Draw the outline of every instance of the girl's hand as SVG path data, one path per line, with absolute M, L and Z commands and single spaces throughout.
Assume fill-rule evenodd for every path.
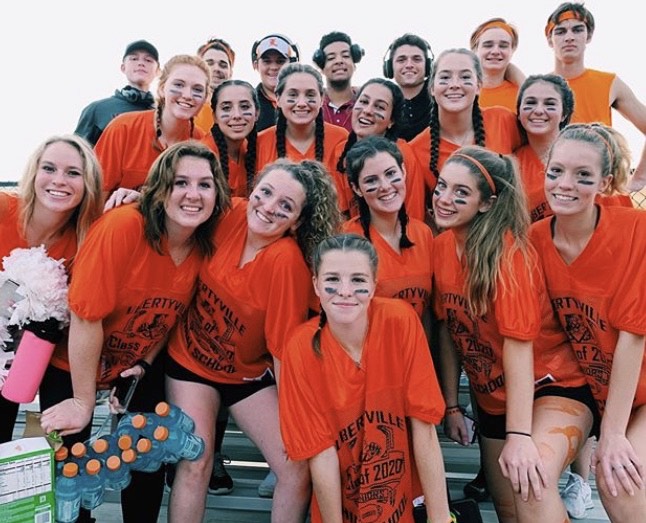
M 520 493 L 521 499 L 526 502 L 529 498 L 530 488 L 533 490 L 536 500 L 540 501 L 542 497 L 542 489 L 548 487 L 547 476 L 542 460 L 533 439 L 527 435 L 515 434 L 508 434 L 505 443 L 498 460 L 504 477 L 509 479 L 515 493 Z
M 57 430 L 60 436 L 64 436 L 77 433 L 87 426 L 91 420 L 94 408 L 94 404 L 89 404 L 78 398 L 69 398 L 47 409 L 42 413 L 40 423 L 44 432 L 47 433 Z
M 644 488 L 644 468 L 631 443 L 624 434 L 602 434 L 593 453 L 591 461 L 591 469 L 597 476 L 602 475 L 608 490 L 612 496 L 618 496 L 617 481 L 630 496 L 635 495 L 635 487 L 640 490 Z
M 470 445 L 470 440 L 464 416 L 459 410 L 454 410 L 456 411 L 445 414 L 444 421 L 444 432 L 446 436 L 464 446 Z
M 113 192 L 107 200 L 104 206 L 104 212 L 109 210 L 120 206 L 138 201 L 141 195 L 138 191 L 130 189 L 124 188 L 118 188 Z

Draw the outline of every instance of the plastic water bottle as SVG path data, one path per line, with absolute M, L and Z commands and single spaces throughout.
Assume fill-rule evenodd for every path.
M 83 442 L 78 442 L 71 445 L 70 452 L 72 456 L 70 460 L 78 465 L 79 475 L 83 474 L 85 470 L 85 467 L 89 459 L 87 455 L 87 446 Z
M 119 421 L 116 432 L 118 436 L 127 435 L 132 438 L 132 442 L 136 445 L 137 440 L 141 437 L 152 438 L 154 430 L 153 424 L 149 422 L 148 418 L 144 414 L 138 413 L 140 414 L 127 413 Z
M 159 424 L 170 427 L 171 426 L 176 427 L 186 432 L 192 433 L 195 428 L 195 424 L 192 418 L 181 409 L 175 405 L 170 404 L 166 402 L 159 402 L 155 408 L 155 412 L 159 418 Z
M 104 437 L 100 437 L 90 444 L 86 441 L 86 447 L 88 448 L 87 455 L 89 459 L 97 459 L 104 467 L 106 459 L 109 457 L 110 441 Z
M 69 451 L 66 446 L 62 446 L 55 452 L 54 457 L 56 465 L 55 469 L 55 473 L 57 477 L 62 474 L 63 468 L 69 455 Z
M 123 463 L 121 458 L 116 455 L 111 455 L 106 459 L 105 478 L 105 488 L 117 491 L 125 489 L 130 483 L 131 479 L 130 468 L 128 464 Z
M 175 458 L 175 460 L 183 459 L 192 460 L 198 459 L 202 454 L 204 450 L 204 440 L 191 432 L 187 432 L 173 428 L 175 430 L 170 430 L 166 427 L 161 426 L 156 429 L 155 433 L 156 437 L 159 430 L 159 437 L 167 430 L 168 434 L 164 440 L 164 448 L 167 454 Z M 156 439 L 162 439 L 161 436 Z
M 55 495 L 56 521 L 62 523 L 72 523 L 78 520 L 81 502 L 81 493 L 78 483 L 78 475 L 79 469 L 76 463 L 68 462 L 62 468 L 61 475 L 56 478 L 55 485 Z
M 165 457 L 165 452 L 163 447 L 159 441 L 146 438 L 143 438 L 138 441 L 137 446 L 138 457 L 134 464 L 131 466 L 132 470 L 136 470 L 144 472 L 153 472 L 158 470 L 161 466 Z
M 136 461 L 137 457 L 137 453 L 134 449 L 126 449 L 121 452 L 121 457 L 122 465 L 126 467 L 130 470 L 132 464 Z
M 85 468 L 85 474 L 80 475 L 81 493 L 81 506 L 87 510 L 91 510 L 97 507 L 103 502 L 104 496 L 104 479 L 101 464 L 98 459 L 89 459 Z

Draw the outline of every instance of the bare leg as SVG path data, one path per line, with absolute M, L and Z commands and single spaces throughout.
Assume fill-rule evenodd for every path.
M 203 438 L 205 443 L 204 454 L 197 460 L 193 461 L 181 460 L 177 465 L 171 495 L 168 513 L 168 523 L 201 523 L 204 516 L 208 482 L 211 474 L 213 459 L 215 418 L 219 408 L 220 402 L 219 394 L 212 387 L 202 384 L 177 380 L 166 376 L 166 388 L 169 401 L 183 409 L 195 422 L 195 434 Z
M 518 521 L 525 523 L 561 523 L 568 520 L 567 513 L 558 489 L 558 480 L 563 472 L 585 444 L 592 422 L 592 414 L 584 404 L 571 399 L 554 396 L 540 397 L 534 402 L 532 436 L 541 456 L 547 476 L 548 487 L 542 490 L 542 501 L 537 501 L 530 489 L 530 498 L 525 502 L 515 493 L 514 498 Z
M 308 467 L 306 462 L 297 462 L 288 459 L 284 447 L 280 433 L 278 413 L 278 400 L 276 387 L 272 386 L 263 389 L 230 407 L 230 411 L 238 425 L 259 448 L 272 470 L 277 475 L 277 482 L 272 504 L 272 523 L 302 523 L 305 519 L 311 492 L 311 486 Z

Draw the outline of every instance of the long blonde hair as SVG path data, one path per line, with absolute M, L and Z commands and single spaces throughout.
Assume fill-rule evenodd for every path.
M 499 290 L 497 285 L 516 284 L 511 262 L 514 255 L 518 250 L 522 252 L 529 268 L 534 264 L 534 258 L 528 240 L 528 230 L 530 223 L 524 192 L 520 184 L 516 166 L 511 157 L 495 153 L 480 146 L 467 146 L 459 149 L 447 159 L 446 164 L 457 163 L 466 167 L 477 180 L 477 186 L 481 196 L 481 201 L 486 201 L 495 196 L 488 211 L 478 213 L 471 222 L 465 244 L 465 251 L 467 270 L 465 289 L 470 312 L 477 316 L 482 316 L 487 312 L 490 302 L 495 299 Z M 506 248 L 505 238 L 510 234 L 512 239 L 511 248 Z M 485 178 L 480 166 L 485 169 L 491 180 Z
M 103 204 L 102 187 L 103 183 L 101 166 L 90 144 L 84 139 L 76 135 L 56 135 L 50 137 L 40 144 L 30 156 L 22 177 L 19 183 L 20 203 L 20 224 L 24 234 L 33 216 L 36 203 L 35 181 L 43 154 L 50 145 L 57 143 L 66 143 L 75 149 L 80 155 L 82 162 L 82 177 L 84 185 L 84 193 L 81 201 L 70 218 L 69 223 L 74 225 L 76 232 L 78 246 L 83 242 L 91 225 L 103 213 Z

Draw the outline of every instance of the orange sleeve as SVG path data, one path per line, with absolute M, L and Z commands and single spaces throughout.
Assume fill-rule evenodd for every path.
M 422 173 L 425 185 L 430 188 L 434 188 L 436 184 L 436 179 L 430 169 L 430 163 L 431 139 L 429 126 L 424 129 L 408 143 L 417 159 Z
M 129 272 L 130 257 L 143 237 L 143 218 L 131 205 L 108 211 L 92 226 L 78 253 L 74 267 L 74 276 L 71 282 L 69 292 L 70 309 L 81 318 L 91 321 L 103 319 L 116 308 L 119 289 L 119 283 Z
M 257 137 L 256 148 L 257 166 L 257 172 L 260 173 L 266 165 L 277 159 L 276 142 L 276 126 L 272 126 L 260 132 Z
M 503 253 L 503 269 L 500 279 L 497 284 L 497 295 L 494 301 L 494 312 L 499 331 L 502 336 L 521 340 L 532 340 L 536 338 L 540 330 L 541 320 L 541 314 L 538 287 L 540 283 L 532 273 L 532 268 L 527 264 L 521 251 L 517 250 L 513 255 L 510 268 L 507 268 L 505 253 Z
M 485 147 L 497 153 L 504 154 L 510 154 L 521 145 L 521 139 L 516 116 L 513 112 L 503 107 L 497 106 L 482 109 L 483 122 L 485 133 Z
M 287 345 L 281 367 L 281 374 L 279 390 L 279 404 L 281 433 L 288 456 L 293 460 L 304 460 L 312 457 L 335 444 L 335 436 L 326 416 L 326 408 L 319 403 L 322 398 L 319 387 L 321 379 L 333 379 L 329 376 L 324 378 L 322 357 L 315 357 L 311 343 L 312 338 L 318 324 L 318 317 L 297 328 Z M 308 430 L 302 430 L 305 425 Z
M 101 165 L 103 173 L 103 191 L 109 194 L 119 187 L 120 187 L 122 179 L 122 168 L 123 156 L 126 149 L 127 141 L 127 129 L 122 125 L 123 119 L 121 114 L 112 120 L 107 126 L 99 138 L 95 146 L 95 153 Z
M 309 290 L 312 286 L 311 275 L 299 251 L 293 249 L 285 250 L 277 256 L 268 280 L 269 294 L 265 327 L 266 345 L 271 354 L 280 359 L 289 335 L 293 328 L 306 320 L 310 298 Z

